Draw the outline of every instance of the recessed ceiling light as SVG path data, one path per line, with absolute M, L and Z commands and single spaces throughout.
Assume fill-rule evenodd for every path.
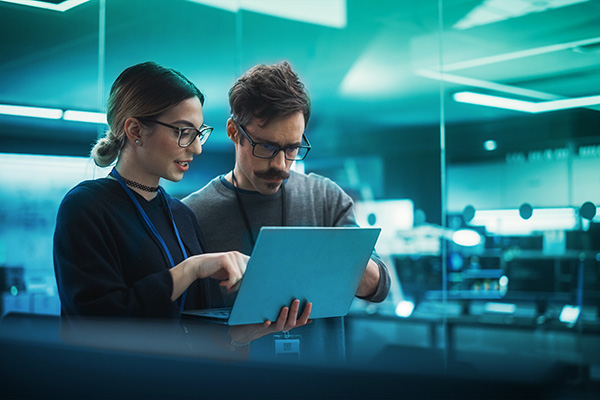
M 309 23 L 337 28 L 345 28 L 347 24 L 347 17 L 346 0 L 311 1 L 299 0 L 273 1 L 271 0 L 188 0 L 188 1 L 226 10 L 232 12 L 238 12 L 240 9 L 277 17 Z
M 88 2 L 90 0 L 76 0 L 54 1 L 32 0 L 0 0 L 2 2 L 3 2 L 39 8 L 62 12 L 66 11 L 84 3 Z
M 462 30 L 477 26 L 486 25 L 492 23 L 523 16 L 534 13 L 543 12 L 551 9 L 558 8 L 589 1 L 590 0 L 493 0 L 485 0 L 484 2 L 473 9 L 463 18 L 453 26 L 456 29 Z

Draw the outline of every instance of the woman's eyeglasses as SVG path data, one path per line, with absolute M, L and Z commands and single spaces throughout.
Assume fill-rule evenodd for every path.
M 159 124 L 168 127 L 178 132 L 178 145 L 183 148 L 190 146 L 198 136 L 201 145 L 205 144 L 214 128 L 204 124 L 199 129 L 192 127 L 179 127 L 172 125 L 156 120 L 143 117 L 137 117 L 138 120 Z

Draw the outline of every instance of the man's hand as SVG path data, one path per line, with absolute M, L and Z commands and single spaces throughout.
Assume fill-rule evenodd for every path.
M 230 328 L 229 334 L 232 340 L 239 343 L 247 343 L 269 334 L 281 331 L 289 331 L 294 328 L 306 325 L 312 322 L 309 318 L 312 308 L 312 303 L 307 303 L 302 314 L 298 317 L 300 302 L 297 298 L 292 303 L 290 307 L 283 307 L 280 312 L 278 318 L 274 323 L 269 320 L 265 321 L 264 323 L 234 326 Z

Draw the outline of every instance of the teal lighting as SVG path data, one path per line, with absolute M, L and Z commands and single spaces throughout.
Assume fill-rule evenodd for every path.
M 488 140 L 484 142 L 484 149 L 488 151 L 493 151 L 497 149 L 497 145 L 496 141 L 492 140 Z
M 517 309 L 516 304 L 504 303 L 489 302 L 484 305 L 484 310 L 487 312 L 495 313 L 510 314 L 514 314 Z
M 8 115 L 29 117 L 38 118 L 54 119 L 58 119 L 62 118 L 63 114 L 63 110 L 59 109 L 50 108 L 34 107 L 23 106 L 9 105 L 0 105 L 0 114 Z
M 520 215 L 518 209 L 477 210 L 474 217 L 469 224 L 473 226 L 484 226 L 489 233 L 501 235 L 512 235 L 517 236 L 530 235 L 534 232 L 572 230 L 576 228 L 578 223 L 578 217 L 575 209 L 571 207 L 563 208 L 537 208 L 533 209 L 531 218 L 524 220 Z
M 579 317 L 581 312 L 580 307 L 569 305 L 565 305 L 561 311 L 559 318 L 560 321 L 566 324 L 570 325 L 574 325 Z
M 13 296 L 17 296 L 18 294 L 18 290 L 16 286 L 11 286 L 10 291 L 11 295 Z
M 473 230 L 469 229 L 460 229 L 451 234 L 452 240 L 455 244 L 466 247 L 471 247 L 479 245 L 482 241 L 481 235 L 477 232 Z
M 453 99 L 458 102 L 500 108 L 533 113 L 534 112 L 534 103 L 526 101 L 507 98 L 503 97 L 471 92 L 458 92 L 453 95 Z
M 513 18 L 524 16 L 529 14 L 542 12 L 588 1 L 589 0 L 553 0 L 531 1 L 485 0 L 454 25 L 453 28 L 461 30 L 472 28 L 472 27 L 485 25 Z
M 346 0 L 311 1 L 301 0 L 269 1 L 261 0 L 237 0 L 233 1 L 217 0 L 188 0 L 188 1 L 237 13 L 241 10 L 249 11 L 266 15 L 330 27 L 342 29 L 347 26 L 347 15 Z
M 89 1 L 90 0 L 67 0 L 57 3 L 51 3 L 46 1 L 26 0 L 0 0 L 0 1 L 8 3 L 21 5 L 61 12 L 64 12 L 73 8 Z
M 400 317 L 407 318 L 411 316 L 413 312 L 415 307 L 414 303 L 410 301 L 403 300 L 398 303 L 398 304 L 395 310 L 396 315 Z
M 531 113 L 539 113 L 591 106 L 600 104 L 600 95 L 582 97 L 565 99 L 537 102 L 533 102 L 508 98 L 504 97 L 465 91 L 466 92 L 458 92 L 453 95 L 453 99 L 458 102 L 485 106 L 512 110 Z
M 37 118 L 56 119 L 54 120 L 62 119 L 66 121 L 73 121 L 102 124 L 107 124 L 107 119 L 105 113 L 70 110 L 63 111 L 62 109 L 35 107 L 11 105 L 4 105 L 0 104 L 0 114 L 16 116 Z
M 65 110 L 63 117 L 64 120 L 72 121 L 87 122 L 92 123 L 107 124 L 106 114 L 102 113 L 94 112 L 90 112 L 71 110 Z

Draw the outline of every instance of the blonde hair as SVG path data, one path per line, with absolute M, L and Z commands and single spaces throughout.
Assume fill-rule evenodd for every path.
M 107 105 L 107 119 L 109 128 L 104 137 L 97 140 L 91 151 L 91 156 L 96 164 L 101 167 L 109 166 L 117 159 L 126 141 L 125 122 L 128 118 L 137 117 L 157 118 L 163 113 L 184 100 L 197 96 L 204 105 L 204 96 L 197 87 L 182 74 L 170 68 L 163 67 L 153 62 L 145 62 L 128 68 L 122 72 L 112 85 Z

